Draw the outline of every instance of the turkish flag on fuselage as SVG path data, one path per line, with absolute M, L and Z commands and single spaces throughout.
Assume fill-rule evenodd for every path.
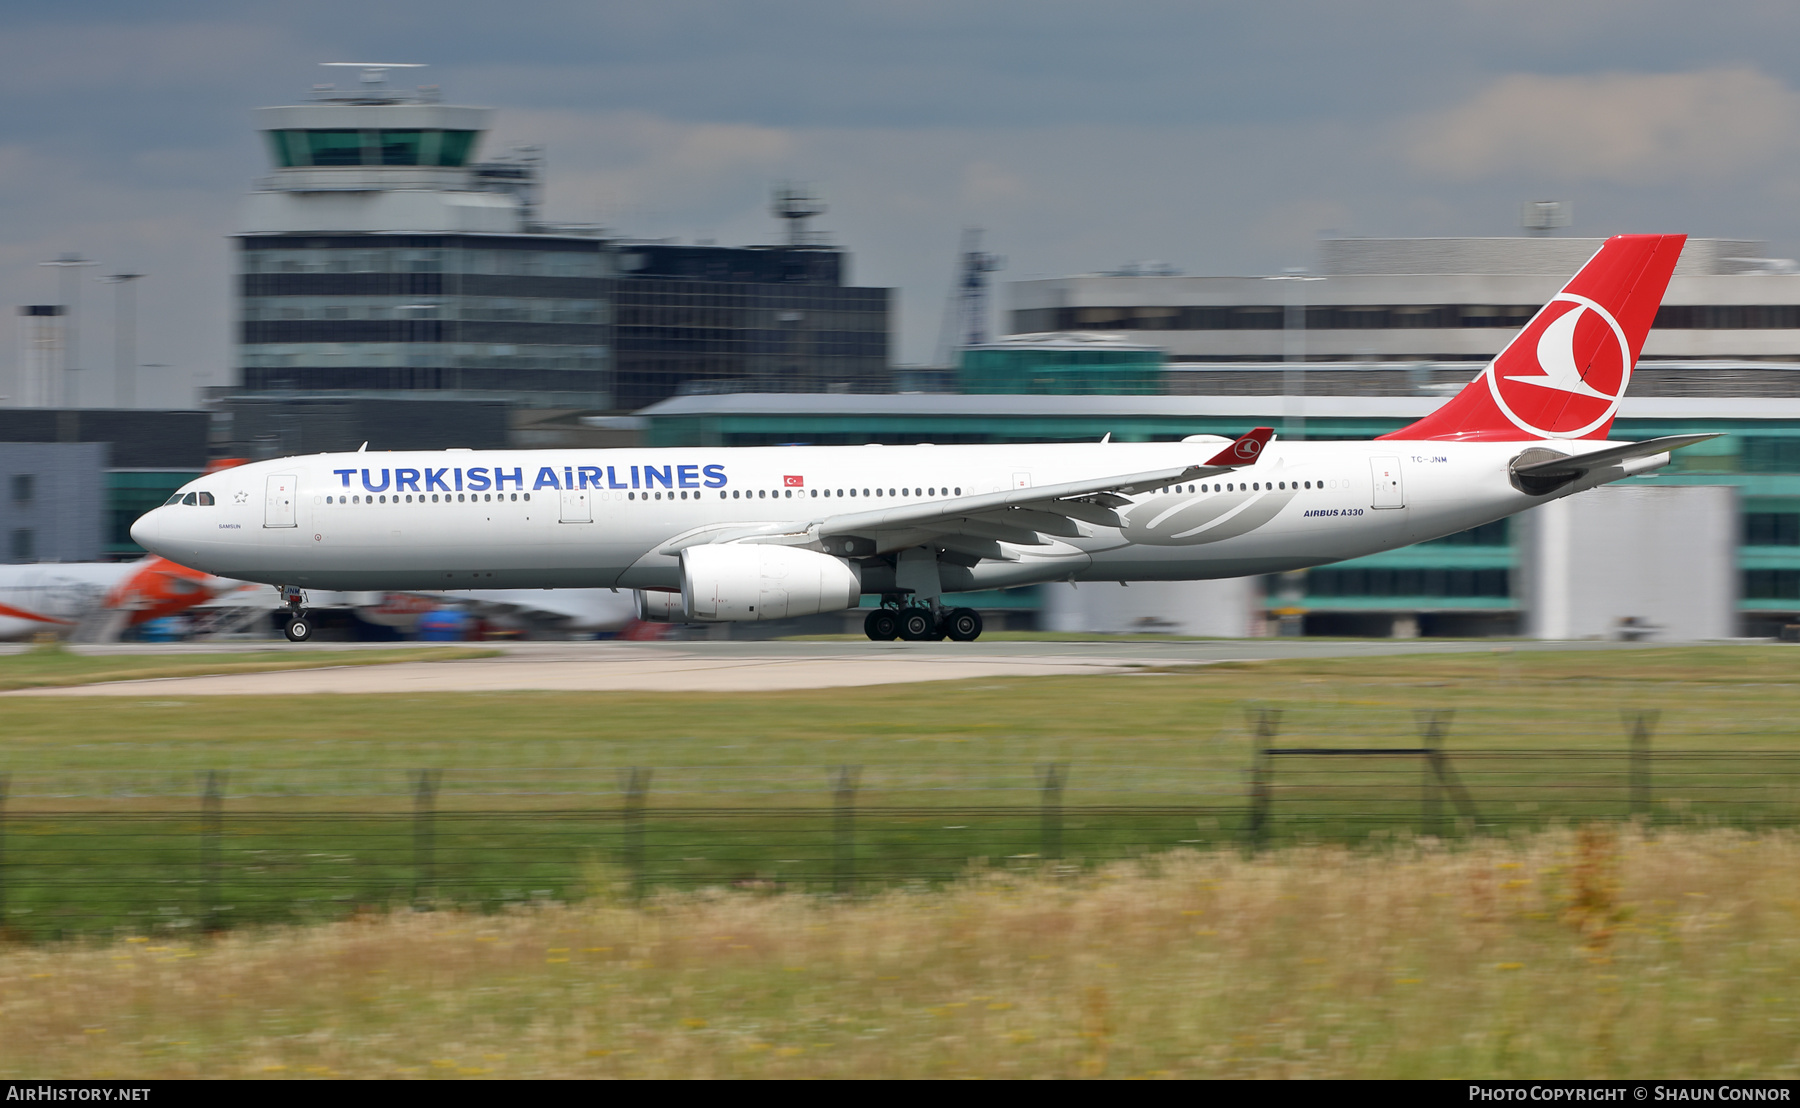
M 789 475 L 784 477 L 784 483 L 785 487 L 792 488 L 804 487 L 804 480 L 802 476 Z

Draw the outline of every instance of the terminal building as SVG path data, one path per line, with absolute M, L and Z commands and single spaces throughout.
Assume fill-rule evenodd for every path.
M 891 290 L 846 287 L 848 257 L 799 226 L 819 206 L 782 208 L 794 229 L 786 244 L 737 248 L 637 242 L 607 235 L 596 227 L 549 224 L 540 219 L 540 160 L 530 149 L 503 159 L 479 160 L 493 110 L 440 103 L 435 89 L 391 90 L 383 70 L 369 69 L 357 89 L 318 88 L 311 103 L 259 109 L 256 117 L 273 165 L 246 202 L 237 252 L 237 359 L 244 396 L 349 395 L 403 399 L 499 400 L 532 409 L 630 410 L 690 388 L 865 390 L 886 381 Z

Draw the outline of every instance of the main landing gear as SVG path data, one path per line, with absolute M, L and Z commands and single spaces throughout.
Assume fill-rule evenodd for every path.
M 288 611 L 289 616 L 284 628 L 285 637 L 291 642 L 302 643 L 307 641 L 312 637 L 314 629 L 313 621 L 303 607 L 305 598 L 302 589 L 289 586 L 281 588 L 283 602 Z
M 983 628 L 982 617 L 972 608 L 958 608 L 940 612 L 921 606 L 910 606 L 897 609 L 885 607 L 872 610 L 865 619 L 865 635 L 873 641 L 891 641 L 897 638 L 908 641 L 940 641 L 946 638 L 961 642 L 971 642 L 978 638 Z

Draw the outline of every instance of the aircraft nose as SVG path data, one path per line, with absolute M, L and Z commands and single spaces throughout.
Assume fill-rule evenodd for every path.
M 155 553 L 156 544 L 161 534 L 161 518 L 164 509 L 156 508 L 145 514 L 131 525 L 130 534 L 133 541 L 145 549 Z

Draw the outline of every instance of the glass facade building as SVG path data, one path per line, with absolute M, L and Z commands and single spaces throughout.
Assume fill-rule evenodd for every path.
M 813 246 L 782 246 L 729 248 L 664 244 L 619 244 L 619 280 L 612 285 L 615 306 L 616 402 L 620 408 L 636 409 L 683 392 L 884 392 L 887 382 L 891 289 L 848 287 L 842 284 L 847 258 L 840 250 Z
M 540 406 L 610 408 L 609 378 L 611 251 L 598 239 L 541 235 L 269 235 L 240 237 L 240 364 L 246 392 L 342 392 L 452 396 L 532 395 Z

